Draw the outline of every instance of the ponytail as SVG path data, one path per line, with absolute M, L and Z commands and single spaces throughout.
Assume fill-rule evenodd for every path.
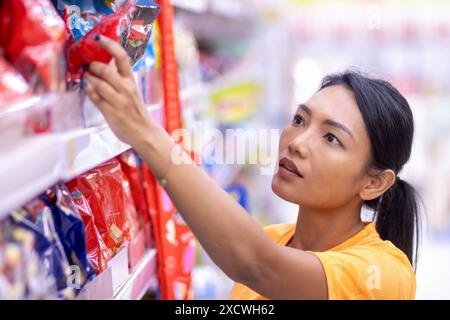
M 378 206 L 376 210 L 376 228 L 380 236 L 384 240 L 389 240 L 398 248 L 404 252 L 416 270 L 419 236 L 419 198 L 415 189 L 405 181 L 398 178 L 393 186 L 380 198 Z

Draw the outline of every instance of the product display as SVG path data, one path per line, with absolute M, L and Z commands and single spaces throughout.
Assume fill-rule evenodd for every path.
M 85 235 L 86 237 L 87 254 L 89 261 L 93 266 L 98 274 L 104 271 L 107 267 L 107 262 L 111 259 L 111 255 L 103 239 L 98 230 L 94 220 L 95 219 L 93 214 L 86 199 L 76 186 L 68 185 L 74 204 L 81 216 L 84 224 Z
M 121 8 L 116 12 L 104 18 L 99 22 L 85 35 L 69 46 L 67 54 L 69 69 L 72 73 L 76 73 L 80 68 L 88 66 L 91 62 L 96 61 L 106 63 L 110 63 L 111 57 L 108 52 L 99 45 L 95 39 L 98 35 L 110 38 L 114 41 L 119 42 L 120 36 L 120 28 L 127 15 L 131 13 L 134 9 L 130 1 L 129 4 Z
M 36 93 L 61 91 L 65 90 L 65 67 L 64 54 L 65 28 L 64 23 L 57 13 L 56 10 L 48 0 L 20 0 L 16 1 L 6 1 L 2 6 L 0 17 L 3 21 L 2 26 L 3 33 L 1 42 L 8 60 L 20 71 Z M 21 30 L 29 30 L 30 33 L 24 34 Z
M 124 47 L 131 59 L 130 63 L 133 65 L 142 58 L 147 48 L 150 37 L 152 33 L 153 24 L 160 10 L 159 6 L 152 0 L 136 0 L 135 3 L 136 8 L 133 12 L 129 14 L 129 20 L 125 36 L 122 36 L 122 46 Z
M 68 260 L 56 229 L 51 210 L 41 199 L 35 199 L 25 204 L 23 208 L 12 212 L 10 216 L 12 223 L 23 229 L 27 230 L 33 234 L 35 241 L 34 246 L 40 259 L 44 260 L 45 272 L 46 275 L 54 278 L 56 283 L 56 287 L 60 296 L 66 298 L 70 298 L 74 296 L 74 288 L 69 288 L 67 282 L 70 270 Z
M 77 266 L 79 271 L 79 290 L 87 282 L 93 279 L 95 271 L 87 256 L 84 226 L 83 221 L 78 212 L 70 194 L 67 188 L 64 184 L 60 183 L 46 192 L 41 198 L 51 209 L 56 231 L 63 246 L 67 258 L 71 266 Z

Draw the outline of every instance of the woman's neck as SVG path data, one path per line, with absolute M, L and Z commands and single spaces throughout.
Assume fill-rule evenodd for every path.
M 333 248 L 356 234 L 364 228 L 364 224 L 360 218 L 360 214 L 361 206 L 346 207 L 331 211 L 325 211 L 303 207 L 299 208 L 299 212 L 296 227 L 295 233 L 288 246 L 302 250 L 317 251 L 324 251 Z

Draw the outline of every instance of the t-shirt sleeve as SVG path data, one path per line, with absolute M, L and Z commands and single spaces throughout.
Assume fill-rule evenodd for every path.
M 328 290 L 328 298 L 333 300 L 340 299 L 414 299 L 415 293 L 415 277 L 412 271 L 404 261 L 400 261 L 387 253 L 376 250 L 365 249 L 361 248 L 340 252 L 326 251 L 328 252 L 313 252 L 319 259 L 324 269 L 326 275 Z

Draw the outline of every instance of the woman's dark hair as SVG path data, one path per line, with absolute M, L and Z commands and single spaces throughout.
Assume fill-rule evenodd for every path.
M 371 158 L 367 165 L 367 169 L 376 169 L 381 170 L 392 169 L 397 175 L 410 157 L 414 132 L 414 124 L 412 112 L 407 101 L 398 90 L 386 81 L 367 77 L 358 72 L 347 71 L 340 74 L 334 74 L 324 77 L 320 89 L 335 85 L 341 85 L 352 91 L 364 121 L 371 145 Z M 419 239 L 419 196 L 412 186 L 397 176 L 396 181 L 381 197 L 363 203 L 375 211 L 376 225 L 377 230 L 383 240 L 388 240 L 405 253 L 412 265 L 416 268 Z

